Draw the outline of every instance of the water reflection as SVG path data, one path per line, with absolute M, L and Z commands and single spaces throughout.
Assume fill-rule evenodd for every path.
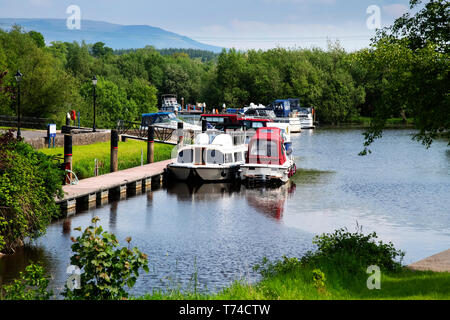
M 209 202 L 220 199 L 230 199 L 234 197 L 245 198 L 248 204 L 259 212 L 267 216 L 280 220 L 283 215 L 286 199 L 295 192 L 296 184 L 291 181 L 279 187 L 249 187 L 239 183 L 197 183 L 195 184 L 183 182 L 175 182 L 167 185 L 167 193 L 176 197 L 178 201 L 193 203 L 198 202 Z
M 243 187 L 243 192 L 248 204 L 259 212 L 264 214 L 277 220 L 281 219 L 283 215 L 286 199 L 290 196 L 294 194 L 296 188 L 296 184 L 290 180 L 289 182 L 277 188 L 260 187 L 256 188 L 247 188 Z
M 11 255 L 3 256 L 0 260 L 0 288 L 4 284 L 9 283 L 13 280 L 18 278 L 20 273 L 24 271 L 26 266 L 28 266 L 31 262 L 38 263 L 38 262 L 42 263 L 45 269 L 49 271 L 50 265 L 48 257 L 48 252 L 43 248 L 29 245 L 24 246 L 24 247 L 17 249 L 15 253 Z
M 203 183 L 199 182 L 197 183 L 175 182 L 175 181 L 167 184 L 167 191 L 169 195 L 175 195 L 178 201 L 211 201 L 215 199 L 221 199 L 225 197 L 230 197 L 234 193 L 239 193 L 241 189 L 241 185 L 236 183 Z

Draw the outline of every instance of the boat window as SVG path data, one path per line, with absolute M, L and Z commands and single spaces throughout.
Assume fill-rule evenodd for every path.
M 243 161 L 243 157 L 241 152 L 236 152 L 238 153 L 234 153 L 235 162 L 238 162 Z
M 264 124 L 261 122 L 252 122 L 252 128 L 257 128 L 264 127 Z
M 178 157 L 177 162 L 180 163 L 192 163 L 193 159 L 193 150 L 191 149 L 187 149 L 189 150 L 183 150 L 178 153 Z
M 223 164 L 224 162 L 224 155 L 222 152 L 212 149 L 214 150 L 207 150 L 207 163 L 212 164 Z
M 277 154 L 277 143 L 273 141 L 267 140 L 260 140 L 253 143 L 250 150 L 250 155 L 255 156 L 263 156 L 267 157 L 276 156 Z
M 229 154 L 226 154 L 225 157 L 225 163 L 232 163 L 233 161 L 233 156 L 230 152 Z

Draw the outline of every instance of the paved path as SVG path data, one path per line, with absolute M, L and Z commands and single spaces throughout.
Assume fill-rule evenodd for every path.
M 173 162 L 174 159 L 158 162 L 115 172 L 95 177 L 80 180 L 77 185 L 69 185 L 63 186 L 63 190 L 66 196 L 61 200 L 57 200 L 57 202 L 62 202 L 68 200 L 77 198 L 105 190 L 108 190 L 123 185 L 155 176 L 163 173 L 168 164 Z
M 409 265 L 408 268 L 414 270 L 427 271 L 425 270 L 440 272 L 450 272 L 450 249 L 447 250 L 429 257 Z

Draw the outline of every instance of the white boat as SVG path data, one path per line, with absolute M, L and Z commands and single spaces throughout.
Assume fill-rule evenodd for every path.
M 196 136 L 194 144 L 183 146 L 178 150 L 177 155 L 176 162 L 168 165 L 169 171 L 174 174 L 177 179 L 182 180 L 186 180 L 198 178 L 205 181 L 213 181 L 232 180 L 238 178 L 240 165 L 245 164 L 245 153 L 247 149 L 244 143 L 245 136 L 240 133 L 225 133 L 214 131 L 208 131 L 205 133 L 201 133 Z
M 248 144 L 248 150 L 245 164 L 241 166 L 240 171 L 241 180 L 250 183 L 286 183 L 289 179 L 296 171 L 296 166 L 290 155 L 288 155 L 285 148 L 283 136 L 280 128 L 269 128 L 259 128 Z
M 288 124 L 290 129 L 290 132 L 294 133 L 298 133 L 302 131 L 301 119 L 297 117 L 282 118 L 278 117 L 276 118 L 274 118 L 273 121 L 279 123 Z
M 314 129 L 315 127 L 313 119 L 313 109 L 311 108 L 300 108 L 300 109 L 297 114 L 298 119 L 299 118 L 302 130 L 303 129 Z
M 296 133 L 301 132 L 302 126 L 301 128 L 301 123 L 299 118 L 295 116 L 291 116 L 277 117 L 276 114 L 272 108 L 268 108 L 260 104 L 257 107 L 255 104 L 251 103 L 249 107 L 244 108 L 244 115 L 248 117 L 263 118 L 270 119 L 275 122 L 279 123 L 283 123 L 289 125 L 289 129 L 292 133 Z

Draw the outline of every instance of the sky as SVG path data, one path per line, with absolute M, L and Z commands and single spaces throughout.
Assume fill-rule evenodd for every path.
M 65 12 L 70 5 L 77 5 L 81 10 L 81 19 L 96 20 L 127 25 L 149 25 L 187 36 L 203 43 L 231 48 L 246 49 L 267 49 L 277 47 L 302 48 L 321 47 L 326 49 L 327 41 L 338 41 L 348 52 L 369 46 L 371 37 L 375 34 L 374 26 L 388 26 L 397 18 L 409 10 L 409 0 L 226 0 L 222 1 L 208 0 L 166 0 L 162 1 L 142 0 L 0 0 L 0 18 L 53 18 L 66 19 L 70 16 Z M 374 11 L 368 10 L 374 6 L 379 11 L 379 15 Z

